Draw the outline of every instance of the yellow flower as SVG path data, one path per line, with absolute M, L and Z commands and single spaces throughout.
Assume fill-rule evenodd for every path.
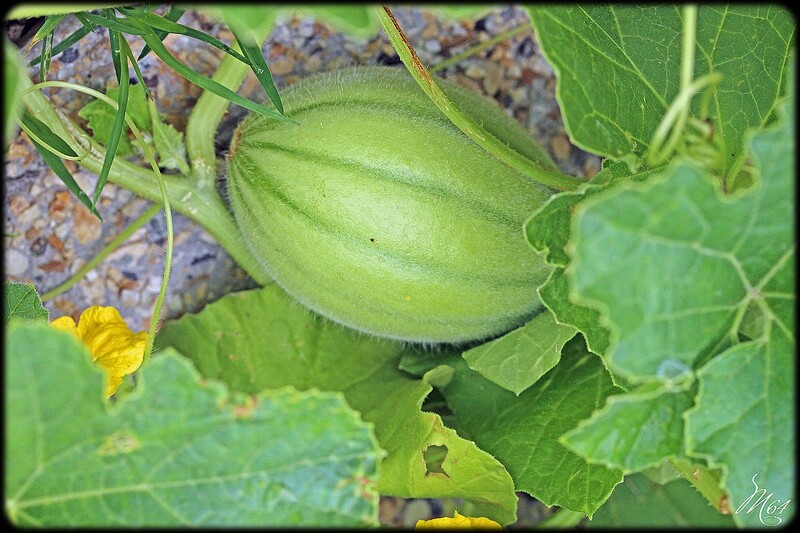
M 456 511 L 453 518 L 445 517 L 428 520 L 418 520 L 414 529 L 441 529 L 462 528 L 485 529 L 503 529 L 500 524 L 490 519 L 481 517 L 475 518 L 462 516 Z
M 106 395 L 110 396 L 115 393 L 125 375 L 133 373 L 142 363 L 148 337 L 148 333 L 144 331 L 134 334 L 128 327 L 115 308 L 109 307 L 92 306 L 82 313 L 77 325 L 71 317 L 65 316 L 52 321 L 51 325 L 57 329 L 71 332 L 87 346 L 92 354 L 93 360 L 105 371 L 107 378 Z

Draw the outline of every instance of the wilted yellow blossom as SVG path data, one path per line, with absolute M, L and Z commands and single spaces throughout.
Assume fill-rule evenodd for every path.
M 456 511 L 453 518 L 445 517 L 428 520 L 418 520 L 414 529 L 441 529 L 462 528 L 485 529 L 503 529 L 500 524 L 487 518 L 479 517 L 475 518 L 462 516 Z
M 70 316 L 59 317 L 50 324 L 57 329 L 69 331 L 82 341 L 91 351 L 93 360 L 105 371 L 107 377 L 106 396 L 114 395 L 124 376 L 132 373 L 141 365 L 149 333 L 144 331 L 134 334 L 129 328 L 115 308 L 111 307 L 92 306 L 82 313 L 77 324 Z

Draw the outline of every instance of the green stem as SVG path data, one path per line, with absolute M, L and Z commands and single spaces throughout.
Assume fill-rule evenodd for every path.
M 681 46 L 680 81 L 679 93 L 653 137 L 648 154 L 648 158 L 653 167 L 669 158 L 675 150 L 683 135 L 690 111 L 691 98 L 701 85 L 693 80 L 695 64 L 697 5 L 684 5 L 682 18 L 683 26 Z M 663 145 L 663 140 L 667 135 L 670 131 L 669 137 Z
M 477 121 L 467 113 L 461 111 L 440 87 L 421 62 L 402 31 L 388 6 L 383 6 L 378 12 L 378 16 L 394 48 L 410 73 L 424 91 L 451 122 L 486 151 L 508 166 L 540 183 L 559 190 L 574 190 L 586 181 L 552 170 L 545 169 L 499 140 L 490 133 Z
M 207 90 L 200 97 L 190 113 L 187 124 L 185 142 L 193 176 L 197 181 L 199 186 L 215 190 L 214 183 L 216 176 L 216 153 L 214 147 L 214 140 L 221 120 L 231 102 Z M 251 68 L 247 65 L 226 54 L 211 79 L 230 90 L 237 90 Z M 256 43 L 263 43 L 273 25 L 273 17 L 265 17 L 262 24 L 252 30 Z M 234 49 L 239 50 L 238 44 L 234 44 Z
M 209 91 L 204 91 L 191 111 L 187 123 L 185 142 L 193 177 L 200 187 L 213 189 L 216 176 L 216 152 L 214 146 L 214 140 L 219 124 L 229 105 L 229 101 Z M 248 66 L 229 56 L 225 56 L 220 63 L 212 79 L 217 82 L 233 90 L 240 85 L 249 70 Z
M 729 506 L 729 501 L 727 493 L 721 487 L 720 480 L 715 473 L 708 469 L 693 463 L 689 460 L 684 458 L 674 458 L 668 460 L 705 498 L 710 503 L 722 514 L 731 514 L 731 510 Z
M 163 178 L 170 201 L 176 210 L 206 228 L 226 250 L 237 263 L 258 283 L 265 284 L 270 281 L 270 277 L 246 244 L 233 218 L 214 190 L 198 190 L 186 176 L 164 175 Z M 80 135 L 87 135 L 68 119 L 54 110 L 46 97 L 38 91 L 25 96 L 23 102 L 32 114 L 48 124 L 54 133 L 62 138 L 77 152 L 86 151 L 87 143 Z M 117 158 L 111 168 L 108 180 L 155 203 L 162 204 L 154 173 L 122 159 Z M 94 173 L 98 173 L 102 165 L 103 153 L 92 146 L 91 154 L 80 162 L 81 166 Z M 23 80 L 28 84 L 30 80 Z
M 128 239 L 132 234 L 143 226 L 159 212 L 162 210 L 162 206 L 158 204 L 153 204 L 111 241 L 92 259 L 86 263 L 69 278 L 56 287 L 41 295 L 41 300 L 44 302 L 48 301 L 68 290 L 79 281 L 109 255 Z
M 531 22 L 527 21 L 522 24 L 495 36 L 487 40 L 465 50 L 447 59 L 428 69 L 428 73 L 434 73 L 456 64 L 466 58 L 478 53 L 512 37 L 524 31 L 528 31 L 532 30 Z

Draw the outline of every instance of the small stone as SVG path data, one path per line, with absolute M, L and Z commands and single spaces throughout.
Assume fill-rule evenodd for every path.
M 590 157 L 584 162 L 583 169 L 584 177 L 590 179 L 599 172 L 601 164 L 600 159 L 596 157 Z
M 54 232 L 55 236 L 62 241 L 66 240 L 69 234 L 70 228 L 68 223 L 63 223 L 56 226 Z
M 6 273 L 8 276 L 21 277 L 29 275 L 28 270 L 30 266 L 30 261 L 28 257 L 19 251 L 13 248 L 9 249 L 7 248 L 5 252 L 5 263 Z
M 425 41 L 424 45 L 423 45 L 426 50 L 433 53 L 439 53 L 442 47 L 439 41 L 435 39 L 430 39 L 432 40 Z
M 486 73 L 484 69 L 476 65 L 471 65 L 465 69 L 464 74 L 468 77 L 474 79 L 480 79 L 484 77 Z
M 48 243 L 56 250 L 60 251 L 64 248 L 64 244 L 62 240 L 57 237 L 53 232 L 47 238 Z
M 314 54 L 309 57 L 307 61 L 303 64 L 303 68 L 305 72 L 312 73 L 319 71 L 322 65 L 322 60 L 320 55 Z
M 54 198 L 50 203 L 48 207 L 48 213 L 51 219 L 57 221 L 62 221 L 66 218 L 73 203 L 71 193 L 68 191 L 60 191 L 55 194 Z
M 131 290 L 125 289 L 120 292 L 120 298 L 121 304 L 125 307 L 132 308 L 136 308 L 139 304 L 138 291 Z
M 63 53 L 57 58 L 63 63 L 68 64 L 74 62 L 78 57 L 78 52 L 76 47 L 72 46 L 63 51 Z
M 537 75 L 534 71 L 528 68 L 523 68 L 521 72 L 520 78 L 523 84 L 530 84 Z
M 379 501 L 379 521 L 384 524 L 398 525 L 396 521 L 399 513 L 402 507 L 402 500 L 394 497 L 381 497 Z
M 551 150 L 555 158 L 560 162 L 564 163 L 568 161 L 571 147 L 571 145 L 567 137 L 563 135 L 557 135 L 551 140 L 550 145 Z
M 310 37 L 314 35 L 314 25 L 313 20 L 309 19 L 303 19 L 300 23 L 298 27 L 297 33 L 302 37 L 306 38 Z
M 17 227 L 22 228 L 26 228 L 32 226 L 39 227 L 43 227 L 46 222 L 46 217 L 42 217 L 42 211 L 38 204 L 30 204 L 29 206 L 17 215 Z
M 51 319 L 57 318 L 63 316 L 70 316 L 77 322 L 81 313 L 81 309 L 79 309 L 75 302 L 64 296 L 57 298 L 52 302 L 55 311 L 49 315 Z
M 101 236 L 101 222 L 97 217 L 90 213 L 88 209 L 81 203 L 75 203 L 72 210 L 74 233 L 80 244 L 87 244 L 95 241 Z
M 63 273 L 66 269 L 66 265 L 64 261 L 60 260 L 54 260 L 39 265 L 38 267 L 41 271 L 46 272 L 58 272 Z
M 85 301 L 90 303 L 88 305 L 101 305 L 106 300 L 105 295 L 105 289 L 102 283 L 95 281 L 96 282 L 82 283 L 81 285 L 83 289 Z M 90 273 L 94 273 L 95 280 L 98 276 L 95 270 L 90 271 Z M 86 280 L 90 277 L 87 275 Z
M 400 526 L 403 527 L 410 528 L 415 526 L 418 520 L 426 520 L 434 518 L 431 514 L 431 508 L 429 503 L 423 500 L 412 500 L 406 504 L 402 512 L 402 520 Z
M 482 85 L 485 92 L 490 96 L 495 94 L 499 90 L 502 74 L 500 66 L 496 63 L 492 62 L 493 63 L 487 63 L 486 68 L 486 75 L 482 81 Z
M 18 217 L 30 204 L 24 197 L 20 195 L 10 197 L 8 204 L 9 209 L 12 214 Z
M 437 38 L 441 31 L 437 24 L 429 22 L 423 29 L 420 35 L 421 39 L 425 40 L 429 40 Z
M 273 75 L 279 76 L 288 74 L 293 71 L 294 65 L 294 60 L 290 58 L 286 57 L 280 57 L 270 63 L 269 64 L 270 70 Z
M 48 242 L 46 238 L 40 236 L 33 240 L 33 241 L 29 248 L 31 252 L 34 256 L 40 256 L 44 254 L 47 248 L 47 244 Z

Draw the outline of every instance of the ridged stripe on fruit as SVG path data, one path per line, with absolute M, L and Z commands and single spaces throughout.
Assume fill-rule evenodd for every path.
M 551 192 L 498 162 L 454 127 L 402 71 L 374 68 L 318 77 L 282 95 L 288 114 L 302 125 L 286 125 L 258 116 L 248 117 L 236 131 L 229 155 L 229 193 L 237 221 L 252 247 L 279 284 L 302 303 L 333 320 L 373 334 L 414 341 L 457 342 L 489 336 L 518 325 L 539 307 L 536 290 L 550 270 L 526 244 L 521 224 Z M 510 131 L 515 128 L 490 117 Z

